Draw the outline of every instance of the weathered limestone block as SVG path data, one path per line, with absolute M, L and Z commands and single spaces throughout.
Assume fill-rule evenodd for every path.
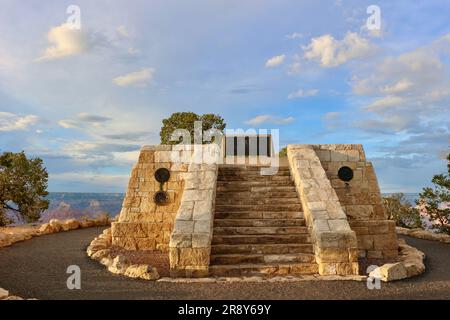
M 169 245 L 171 275 L 175 277 L 194 277 L 207 276 L 209 268 L 210 252 L 214 214 L 214 203 L 218 169 L 217 164 L 200 164 L 193 162 L 188 165 L 188 170 L 183 176 L 185 180 L 185 185 L 179 209 L 175 218 L 174 226 Z
M 119 223 L 112 223 L 112 233 L 113 237 L 129 237 L 144 238 L 149 237 L 149 224 L 144 222 L 140 223 L 136 222 L 132 222 L 124 223 L 126 222 L 123 222 Z
M 132 265 L 126 268 L 124 275 L 128 277 L 134 278 L 138 278 L 148 280 L 156 280 L 160 277 L 158 272 L 156 268 L 150 266 L 148 265 L 143 264 L 139 265 Z
M 9 291 L 6 290 L 2 288 L 0 288 L 0 300 L 6 299 L 9 295 Z
M 157 239 L 148 237 L 148 238 L 123 237 L 122 237 L 114 237 L 112 238 L 114 246 L 115 245 L 121 247 L 127 250 L 155 250 L 156 248 L 156 240 Z
M 120 255 L 119 255 L 115 257 L 112 263 L 108 268 L 109 271 L 116 274 L 124 274 L 126 270 L 130 265 L 130 263 L 124 256 Z
M 302 201 L 306 223 L 310 230 L 315 252 L 316 261 L 319 265 L 319 274 L 324 275 L 335 275 L 358 274 L 358 255 L 356 235 L 351 229 L 346 216 L 340 204 L 339 199 L 320 161 L 348 161 L 350 155 L 356 158 L 356 153 L 349 153 L 333 148 L 325 150 L 315 150 L 318 146 L 306 145 L 289 145 L 287 151 L 290 166 L 297 190 Z
M 394 263 L 386 264 L 382 266 L 377 268 L 368 275 L 375 278 L 378 278 L 385 282 L 404 279 L 405 278 L 407 278 L 407 272 L 405 267 L 403 263 L 399 262 L 398 263 Z
M 80 227 L 80 223 L 75 219 L 70 219 L 65 221 L 64 221 L 61 226 L 63 231 L 67 231 L 77 229 Z

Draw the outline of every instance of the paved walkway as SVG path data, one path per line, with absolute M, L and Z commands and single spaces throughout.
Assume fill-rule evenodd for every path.
M 13 294 L 28 298 L 33 297 L 40 299 L 450 299 L 450 245 L 446 244 L 410 238 L 406 238 L 407 242 L 427 253 L 427 272 L 419 277 L 392 283 L 382 283 L 381 290 L 368 290 L 365 282 L 343 281 L 311 281 L 275 283 L 203 283 L 189 284 L 153 282 L 130 279 L 107 272 L 104 267 L 86 256 L 85 249 L 91 240 L 105 228 L 90 228 L 39 237 L 4 248 L 0 249 L 0 286 L 8 290 Z M 68 290 L 66 286 L 66 270 L 69 265 L 79 265 L 82 271 L 82 290 Z

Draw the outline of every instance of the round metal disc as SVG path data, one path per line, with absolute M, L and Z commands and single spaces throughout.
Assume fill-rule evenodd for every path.
M 167 192 L 163 191 L 159 191 L 154 194 L 154 202 L 157 204 L 166 204 L 168 202 L 169 198 Z
M 159 168 L 161 169 L 156 170 L 155 175 L 154 173 L 155 178 L 158 182 L 163 183 L 167 182 L 170 178 L 170 173 L 168 169 L 164 168 Z
M 338 174 L 339 179 L 340 179 L 343 181 L 347 182 L 353 179 L 353 170 L 350 168 L 346 166 L 344 166 L 339 169 Z

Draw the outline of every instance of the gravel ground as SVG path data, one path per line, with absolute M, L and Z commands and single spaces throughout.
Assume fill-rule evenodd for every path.
M 38 237 L 28 241 L 17 243 L 10 247 L 0 249 L 0 286 L 14 294 L 27 298 L 52 299 L 213 299 L 331 299 L 450 299 L 450 245 L 436 242 L 405 237 L 407 242 L 425 252 L 427 256 L 426 264 L 427 272 L 419 277 L 391 283 L 382 283 L 381 290 L 368 290 L 365 282 L 345 281 L 316 281 L 257 283 L 197 283 L 193 284 L 157 282 L 130 279 L 109 273 L 103 266 L 87 257 L 85 251 L 86 247 L 95 236 L 101 233 L 105 226 L 61 233 Z M 81 268 L 82 286 L 81 290 L 68 290 L 66 286 L 67 277 L 66 270 L 69 265 L 77 265 Z

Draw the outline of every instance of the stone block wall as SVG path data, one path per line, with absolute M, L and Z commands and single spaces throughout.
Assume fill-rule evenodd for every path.
M 118 221 L 112 224 L 112 244 L 130 250 L 157 250 L 168 253 L 170 260 L 171 276 L 195 277 L 207 275 L 209 269 L 216 186 L 220 151 L 216 145 L 178 145 L 174 146 L 166 145 L 146 146 L 142 148 L 137 164 L 133 167 L 126 194 Z M 160 191 L 160 183 L 155 180 L 154 173 L 158 168 L 167 168 L 170 172 L 170 180 L 163 185 L 163 190 L 169 194 L 170 199 L 166 205 L 156 205 L 153 198 L 156 191 Z
M 184 175 L 185 187 L 178 212 L 175 219 L 174 229 L 170 241 L 170 269 L 172 277 L 201 277 L 208 276 L 210 260 L 211 243 L 213 232 L 214 210 L 218 169 L 218 164 L 200 164 L 190 163 L 187 171 Z
M 339 199 L 328 178 L 313 145 L 290 145 L 286 148 L 291 172 L 302 203 L 305 218 L 314 248 L 316 260 L 319 266 L 319 274 L 324 275 L 340 275 L 359 274 L 357 240 L 355 232 L 351 229 L 346 216 L 340 204 Z
M 158 250 L 162 252 L 168 252 L 170 239 L 173 228 L 175 217 L 179 207 L 183 193 L 184 185 L 182 174 L 188 170 L 188 165 L 183 163 L 176 163 L 172 162 L 174 152 L 178 153 L 183 152 L 172 146 L 164 145 L 146 146 L 141 149 L 139 159 L 132 170 L 118 222 L 112 223 L 112 244 L 130 250 Z M 155 192 L 160 191 L 160 184 L 155 180 L 154 173 L 158 168 L 168 168 L 171 174 L 170 180 L 164 184 L 164 191 L 168 192 L 170 199 L 166 205 L 156 205 L 153 198 Z
M 366 161 L 365 155 L 362 145 L 354 144 L 344 145 L 340 144 L 332 145 L 314 145 L 314 150 L 319 158 L 328 178 L 338 197 L 352 230 L 356 232 L 358 242 L 359 256 L 365 258 L 371 259 L 396 260 L 398 253 L 398 247 L 397 238 L 395 230 L 395 222 L 387 219 L 387 215 L 383 205 L 377 178 L 372 163 Z M 339 169 L 344 166 L 348 166 L 353 170 L 354 174 L 353 179 L 347 183 L 339 179 L 338 174 Z

